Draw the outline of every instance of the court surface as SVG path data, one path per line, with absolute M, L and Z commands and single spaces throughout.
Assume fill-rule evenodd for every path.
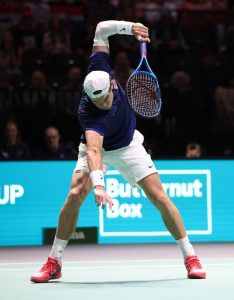
M 188 280 L 180 251 L 175 244 L 119 245 L 69 245 L 65 251 L 63 262 L 63 277 L 59 280 L 44 284 L 32 284 L 29 279 L 31 274 L 38 270 L 49 254 L 50 247 L 46 246 L 40 247 L 0 247 L 0 300 L 29 300 L 46 299 L 67 300 L 80 299 L 111 300 L 140 299 L 147 300 L 153 299 L 208 300 L 234 300 L 234 242 L 225 244 L 194 244 L 195 250 L 200 257 L 203 265 L 207 272 L 207 280 Z

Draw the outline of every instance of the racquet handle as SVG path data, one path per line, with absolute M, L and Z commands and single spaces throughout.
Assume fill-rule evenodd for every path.
M 147 53 L 147 47 L 146 42 L 141 42 L 140 45 L 141 55 L 142 57 L 146 57 Z

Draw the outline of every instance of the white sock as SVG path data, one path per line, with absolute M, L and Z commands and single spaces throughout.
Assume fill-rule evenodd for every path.
M 50 256 L 55 257 L 60 262 L 61 262 L 63 253 L 68 242 L 68 240 L 63 240 L 59 239 L 55 236 L 54 242 L 50 253 Z
M 176 240 L 177 245 L 179 246 L 181 250 L 184 257 L 185 260 L 187 256 L 194 256 L 195 254 L 195 253 L 194 249 L 192 245 L 189 241 L 188 237 L 187 236 L 179 240 Z

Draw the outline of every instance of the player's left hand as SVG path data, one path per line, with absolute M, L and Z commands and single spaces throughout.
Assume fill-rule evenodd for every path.
M 150 42 L 149 36 L 149 32 L 148 27 L 147 27 L 140 23 L 134 23 L 132 26 L 132 32 L 135 37 L 141 42 Z
M 113 203 L 113 202 L 110 196 L 107 194 L 102 186 L 96 186 L 94 189 L 95 200 L 98 206 L 101 206 L 102 209 L 104 209 L 107 203 L 108 203 L 110 211 L 112 209 Z

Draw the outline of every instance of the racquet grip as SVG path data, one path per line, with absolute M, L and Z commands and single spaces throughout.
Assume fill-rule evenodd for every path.
M 140 44 L 141 56 L 146 56 L 147 54 L 147 47 L 146 42 L 141 42 Z

